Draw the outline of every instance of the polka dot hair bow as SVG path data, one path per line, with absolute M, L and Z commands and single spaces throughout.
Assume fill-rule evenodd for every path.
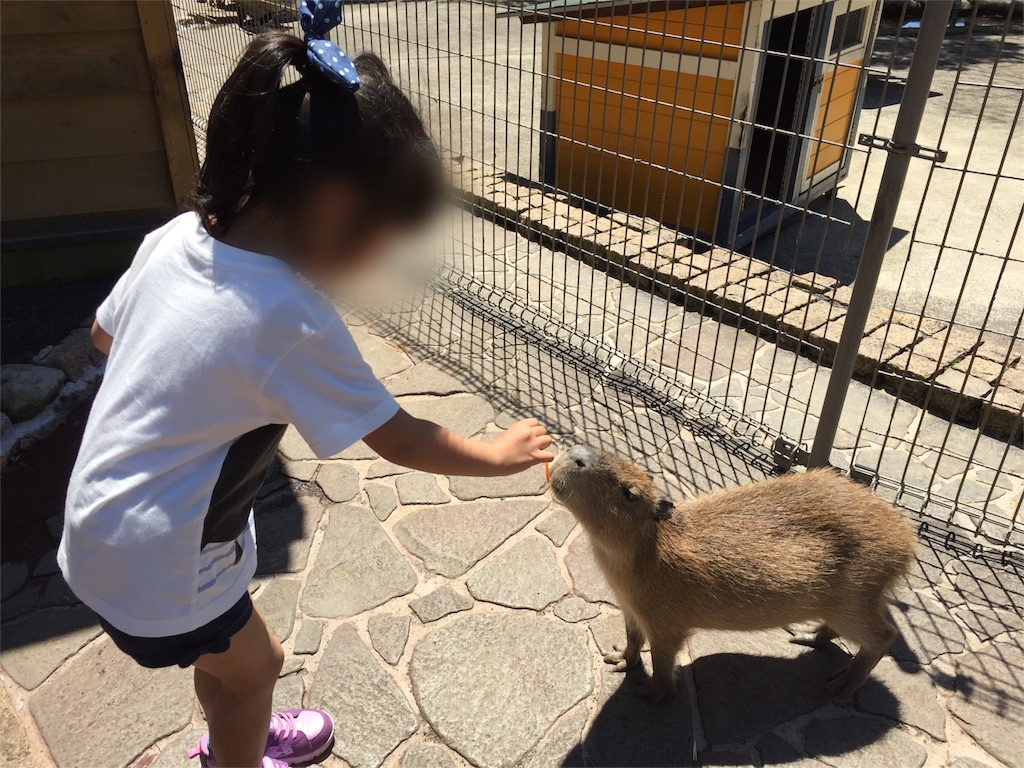
M 342 15 L 342 0 L 299 0 L 300 23 L 305 37 L 308 61 L 328 79 L 349 93 L 359 90 L 360 82 L 355 67 L 351 60 L 339 46 L 326 38 L 329 31 L 341 23 Z

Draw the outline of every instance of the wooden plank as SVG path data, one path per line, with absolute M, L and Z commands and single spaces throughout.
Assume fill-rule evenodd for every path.
M 5 36 L 0 51 L 0 70 L 4 71 L 0 84 L 0 98 L 3 102 L 96 94 L 145 92 L 152 90 L 141 34 L 136 30 L 117 30 L 85 34 L 75 33 Z
M 184 207 L 193 190 L 199 171 L 199 164 L 193 124 L 171 5 L 167 3 L 156 3 L 145 0 L 138 0 L 137 6 L 164 142 L 168 166 L 175 197 L 180 207 Z
M 87 33 L 99 31 L 139 29 L 139 19 L 132 0 L 64 0 L 41 3 L 36 0 L 3 0 L 0 4 L 0 33 L 5 39 L 9 36 L 31 34 L 43 35 L 64 32 Z
M 3 163 L 159 151 L 163 149 L 162 133 L 156 107 L 149 93 L 70 97 L 40 101 L 14 101 L 5 103 L 0 113 L 0 159 Z
M 602 42 L 676 53 L 737 61 L 744 28 L 745 6 L 735 4 L 718 6 L 611 16 L 591 21 L 566 20 L 556 23 L 556 34 L 593 42 Z
M 169 214 L 177 209 L 163 151 L 143 153 L 43 161 L 5 163 L 0 178 L 0 220 L 14 220 L 143 209 L 163 209 Z

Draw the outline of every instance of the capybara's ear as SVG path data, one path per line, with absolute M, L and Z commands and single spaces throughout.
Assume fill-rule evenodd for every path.
M 672 500 L 666 497 L 663 497 L 659 499 L 652 517 L 659 522 L 665 521 L 671 518 L 673 514 L 675 504 Z

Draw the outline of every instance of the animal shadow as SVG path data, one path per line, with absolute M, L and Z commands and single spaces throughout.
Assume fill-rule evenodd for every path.
M 824 708 L 835 708 L 823 695 L 826 677 L 849 663 L 849 656 L 835 646 L 820 650 L 807 650 L 788 658 L 731 652 L 703 654 L 691 664 L 702 731 L 708 744 L 701 746 L 702 750 L 746 741 L 766 734 L 779 725 Z M 653 705 L 636 692 L 643 674 L 631 674 L 622 679 L 605 672 L 602 682 L 605 690 L 614 686 L 581 743 L 566 756 L 562 766 L 692 766 L 713 764 L 714 752 L 703 751 L 698 759 L 693 728 L 693 711 L 682 668 L 677 670 L 677 692 L 675 698 Z M 882 721 L 872 721 L 872 728 L 854 729 L 835 742 L 835 754 L 857 751 L 882 737 L 893 726 Z M 900 703 L 883 684 L 870 677 L 860 691 L 871 695 L 895 721 Z M 780 765 L 804 759 L 805 755 L 796 750 L 765 749 L 759 757 L 765 765 Z

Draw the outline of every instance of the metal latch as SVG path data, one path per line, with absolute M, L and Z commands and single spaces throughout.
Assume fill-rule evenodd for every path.
M 905 154 L 914 157 L 927 159 L 937 163 L 942 163 L 946 161 L 948 154 L 944 149 L 923 147 L 917 144 L 908 145 L 895 143 L 891 139 L 869 134 L 860 134 L 858 138 L 858 144 L 871 148 L 880 149 L 895 154 Z
M 809 453 L 803 445 L 781 436 L 774 441 L 773 452 L 777 470 L 784 473 L 789 471 L 795 465 L 807 467 L 809 457 Z

